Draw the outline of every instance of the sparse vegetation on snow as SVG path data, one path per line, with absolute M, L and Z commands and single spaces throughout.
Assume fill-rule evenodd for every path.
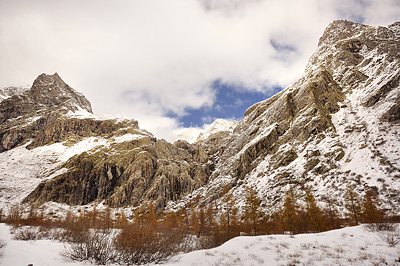
M 400 245 L 390 245 L 384 240 L 377 237 L 376 232 L 365 226 L 356 226 L 314 234 L 282 235 L 248 236 L 239 236 L 218 247 L 211 249 L 194 251 L 186 254 L 177 254 L 161 265 L 171 266 L 204 265 L 268 265 L 272 266 L 295 265 L 307 265 L 311 266 L 328 265 L 400 265 Z M 51 265 L 55 266 L 68 265 L 74 266 L 85 265 L 90 261 L 96 265 L 136 265 L 128 262 L 119 264 L 111 263 L 111 258 L 116 255 L 108 246 L 112 241 L 102 242 L 106 238 L 101 237 L 94 242 L 90 252 L 84 254 L 79 258 L 84 258 L 88 254 L 98 260 L 84 260 L 72 261 L 60 255 L 59 251 L 65 251 L 63 242 L 47 240 L 24 241 L 12 239 L 9 232 L 10 227 L 0 223 L 0 235 L 9 239 L 4 254 L 2 265 L 27 265 L 31 263 L 35 265 Z M 79 249 L 80 253 L 86 249 Z M 104 250 L 110 252 L 105 255 Z M 102 231 L 97 231 L 99 236 Z M 69 250 L 68 252 L 79 252 Z M 91 234 L 92 238 L 96 234 Z

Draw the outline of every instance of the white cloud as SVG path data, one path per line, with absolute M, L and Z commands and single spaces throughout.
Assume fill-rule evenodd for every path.
M 370 0 L 368 5 L 365 11 L 365 23 L 375 25 L 387 26 L 387 25 L 400 20 L 400 0 L 382 0 L 376 1 L 378 0 L 372 1 Z
M 93 105 L 95 112 L 127 115 L 138 120 L 141 126 L 161 137 L 173 139 L 172 128 L 180 127 L 178 120 L 166 117 L 166 113 L 175 113 L 178 117 L 185 115 L 188 108 L 197 108 L 215 104 L 215 92 L 210 86 L 215 79 L 232 84 L 240 84 L 240 88 L 261 91 L 270 89 L 274 86 L 285 86 L 294 81 L 300 76 L 325 27 L 334 19 L 359 19 L 369 23 L 386 25 L 400 19 L 399 0 L 307 0 L 303 1 L 289 0 L 200 0 L 94 1 L 52 1 L 48 0 L 32 1 L 19 1 L 1 0 L 0 5 L 0 85 L 14 85 L 31 83 L 38 74 L 58 72 L 67 83 L 87 96 Z

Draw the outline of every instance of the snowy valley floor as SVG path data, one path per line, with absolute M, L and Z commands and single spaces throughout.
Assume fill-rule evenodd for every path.
M 286 235 L 250 236 L 243 236 L 235 238 L 216 248 L 207 250 L 201 250 L 176 256 L 163 266 L 186 266 L 205 265 L 209 266 L 238 265 L 319 265 L 400 265 L 400 243 L 393 248 L 377 237 L 375 233 L 369 232 L 362 226 L 357 226 L 316 234 L 306 234 L 291 236 Z M 0 238 L 7 242 L 1 264 L 3 266 L 25 266 L 29 264 L 36 266 L 56 266 L 61 265 L 74 266 L 91 264 L 67 261 L 59 255 L 59 251 L 63 250 L 63 244 L 56 241 L 47 240 L 27 241 L 12 240 L 7 224 L 0 224 Z

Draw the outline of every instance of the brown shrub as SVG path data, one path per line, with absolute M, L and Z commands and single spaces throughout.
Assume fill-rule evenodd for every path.
M 117 257 L 117 253 L 113 246 L 113 239 L 111 234 L 105 234 L 97 230 L 91 230 L 85 232 L 80 235 L 79 241 L 71 242 L 67 243 L 64 247 L 64 249 L 61 253 L 61 255 L 68 259 L 76 261 L 88 261 L 94 264 L 99 265 L 104 265 L 115 262 Z
M 134 264 L 141 265 L 151 263 L 159 263 L 167 260 L 185 247 L 184 235 L 172 228 L 161 227 L 155 228 L 149 225 L 138 226 L 136 223 L 121 230 L 114 242 L 115 247 L 119 255 L 119 263 L 131 265 Z
M 43 237 L 38 227 L 33 227 L 28 226 L 24 227 L 20 227 L 15 229 L 14 233 L 12 238 L 16 240 L 29 241 L 34 240 L 43 239 Z

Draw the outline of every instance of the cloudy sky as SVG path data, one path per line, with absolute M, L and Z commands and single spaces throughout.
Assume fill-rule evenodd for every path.
M 158 137 L 174 140 L 177 129 L 187 127 L 200 127 L 216 118 L 241 119 L 246 108 L 254 103 L 267 98 L 296 80 L 301 76 L 309 57 L 315 49 L 325 27 L 335 19 L 345 19 L 371 25 L 387 25 L 400 20 L 400 0 L 183 0 L 118 0 L 114 1 L 92 0 L 70 0 L 66 1 L 42 0 L 0 0 L 0 86 L 19 85 L 30 85 L 39 74 L 56 72 L 72 87 L 85 94 L 92 104 L 95 113 L 114 115 L 133 118 L 139 121 L 140 126 L 152 132 Z

